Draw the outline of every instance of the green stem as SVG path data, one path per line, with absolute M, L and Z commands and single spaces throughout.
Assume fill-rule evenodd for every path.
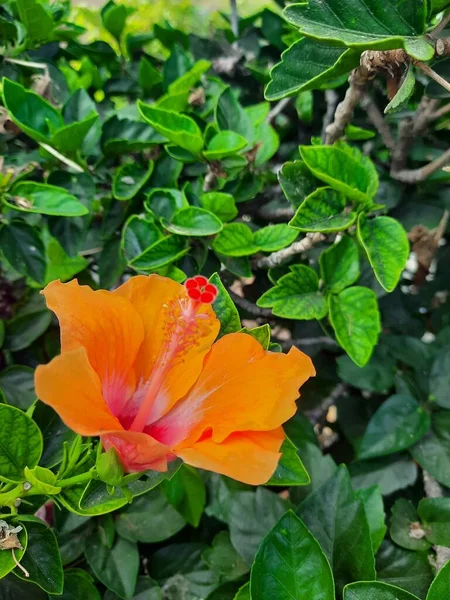
M 97 479 L 97 474 L 93 471 L 89 471 L 69 478 L 58 481 L 56 483 L 57 486 L 63 488 L 67 487 L 71 487 L 82 484 L 88 482 L 92 479 Z

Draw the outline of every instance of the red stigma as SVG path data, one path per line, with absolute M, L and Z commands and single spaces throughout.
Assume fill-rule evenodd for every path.
M 190 298 L 195 301 L 199 301 L 204 304 L 210 304 L 214 302 L 218 294 L 218 290 L 216 286 L 208 282 L 207 278 L 199 275 L 193 278 L 187 279 L 184 285 Z

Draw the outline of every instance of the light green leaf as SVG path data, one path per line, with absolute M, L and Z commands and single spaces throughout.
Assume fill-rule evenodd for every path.
M 106 9 L 101 13 L 103 24 L 106 30 L 110 32 L 117 41 L 120 41 L 123 32 L 125 27 L 128 14 L 128 10 L 126 6 L 122 4 L 116 4 L 113 2 L 106 5 Z
M 43 442 L 41 433 L 35 422 L 22 411 L 14 407 L 2 404 L 0 404 L 0 421 L 3 425 L 0 429 L 0 480 L 7 481 L 24 481 L 24 467 L 34 468 L 38 463 L 43 450 Z M 14 435 L 10 434 L 14 431 Z
M 414 91 L 415 85 L 415 79 L 413 67 L 411 62 L 408 66 L 401 85 L 398 91 L 393 98 L 386 107 L 384 111 L 385 114 L 390 114 L 402 109 L 412 95 Z
M 376 0 L 325 0 L 319 3 L 310 1 L 309 4 L 295 4 L 287 7 L 283 13 L 289 22 L 298 27 L 301 33 L 317 40 L 328 41 L 360 50 L 387 50 L 401 47 L 416 60 L 430 60 L 434 54 L 434 50 L 422 34 L 426 31 L 427 5 L 421 0 L 411 0 L 406 4 L 401 0 L 385 0 L 382 5 Z
M 16 565 L 11 550 L 2 550 L 0 553 L 0 580 L 13 570 Z M 20 563 L 27 547 L 28 539 L 26 528 L 22 526 L 22 530 L 17 534 L 19 541 L 22 546 L 22 549 L 16 548 L 14 551 L 16 560 Z M 16 527 L 19 525 L 16 523 L 12 524 L 11 522 L 7 522 L 10 527 Z M 2 590 L 0 582 L 0 593 Z
M 246 583 L 242 588 L 241 587 L 234 599 L 235 600 L 251 600 L 250 593 L 250 583 Z
M 296 96 L 295 106 L 299 119 L 307 123 L 311 123 L 313 118 L 314 110 L 314 100 L 313 91 L 307 90 L 299 93 L 297 97 Z
M 407 235 L 402 225 L 396 220 L 387 216 L 379 216 L 369 220 L 362 214 L 358 220 L 357 236 L 360 242 L 366 251 L 369 261 L 380 284 L 386 291 L 392 292 L 397 285 L 404 269 L 409 255 L 409 243 Z
M 223 284 L 218 274 L 216 272 L 210 277 L 209 282 L 217 287 L 218 291 L 218 295 L 213 304 L 214 311 L 221 324 L 219 336 L 239 331 L 241 328 L 241 322 L 239 313 L 227 290 Z
M 202 59 L 195 63 L 193 67 L 172 83 L 170 84 L 168 89 L 169 93 L 174 93 L 182 91 L 190 91 L 201 79 L 204 74 L 210 69 L 211 65 L 209 61 Z
M 269 225 L 258 230 L 254 234 L 254 241 L 259 248 L 264 252 L 274 252 L 288 246 L 294 242 L 298 236 L 298 231 L 297 231 L 286 224 L 279 224 L 275 225 Z
M 325 317 L 328 311 L 326 300 L 319 292 L 319 281 L 317 275 L 314 270 L 303 265 L 295 265 L 290 267 L 291 272 L 281 277 L 277 282 L 276 286 L 264 293 L 257 302 L 258 306 L 265 308 L 272 308 L 273 314 L 285 318 L 302 320 L 317 319 L 321 319 Z
M 115 172 L 112 191 L 115 199 L 122 200 L 130 200 L 139 192 L 148 180 L 153 171 L 154 165 L 154 161 L 149 161 L 148 168 L 143 168 L 139 163 L 133 162 L 125 163 Z
M 72 257 L 67 254 L 57 239 L 44 232 L 44 237 L 46 245 L 47 263 L 45 282 L 47 284 L 54 280 L 59 279 L 63 282 L 70 280 L 78 273 L 84 270 L 89 264 L 88 259 L 83 256 L 76 256 Z
M 37 0 L 15 0 L 21 21 L 26 28 L 29 39 L 35 41 L 47 40 L 53 31 L 54 25 L 51 13 L 47 12 L 45 5 Z
M 329 290 L 333 293 L 338 294 L 357 281 L 360 275 L 359 264 L 359 255 L 358 248 L 353 239 L 348 236 L 343 236 L 341 240 L 320 254 L 320 260 L 321 275 Z
M 375 137 L 376 133 L 372 130 L 366 129 L 350 124 L 345 128 L 345 136 L 347 140 L 351 140 L 360 141 L 371 139 Z
M 210 192 L 203 194 L 200 198 L 200 202 L 203 208 L 216 215 L 223 222 L 227 222 L 233 220 L 238 214 L 238 210 L 236 206 L 235 201 L 232 195 L 224 192 Z
M 334 600 L 335 596 L 333 575 L 328 561 L 318 542 L 300 519 L 290 510 L 268 534 L 262 542 L 257 554 L 252 568 L 250 586 L 252 600 L 266 600 L 270 598 L 281 600 Z
M 355 286 L 346 289 L 337 296 L 333 295 L 329 298 L 330 308 L 329 317 L 339 343 L 346 351 L 350 357 L 358 366 L 363 367 L 368 361 L 378 340 L 379 334 L 381 330 L 380 317 L 376 295 L 372 290 L 364 287 Z
M 414 398 L 404 395 L 393 395 L 381 405 L 369 422 L 359 450 L 359 459 L 373 458 L 399 452 L 408 448 L 421 439 L 430 429 L 430 416 L 417 402 Z
M 273 101 L 307 90 L 318 89 L 324 84 L 350 71 L 359 64 L 359 53 L 352 50 L 324 44 L 319 44 L 312 40 L 304 38 L 296 42 L 281 55 L 281 62 L 274 66 L 270 73 L 271 79 L 265 91 L 265 99 Z
M 288 225 L 301 231 L 312 232 L 332 232 L 346 229 L 352 225 L 356 220 L 357 214 L 342 193 L 331 188 L 325 187 L 321 187 L 309 195 L 298 208 L 296 213 Z
M 377 172 L 374 165 L 370 159 L 362 155 L 356 148 L 352 148 L 343 144 L 331 146 L 300 146 L 300 152 L 303 160 L 314 175 L 334 189 L 342 193 L 349 199 L 360 203 L 367 204 L 371 202 L 377 191 L 379 182 Z
M 197 155 L 203 149 L 203 140 L 202 133 L 195 121 L 188 116 L 174 112 L 158 109 L 139 101 L 138 106 L 140 112 L 143 118 L 159 133 L 163 135 L 171 142 Z
M 184 236 L 209 236 L 219 233 L 222 229 L 223 225 L 221 220 L 212 213 L 202 208 L 191 206 L 175 213 L 170 222 L 164 219 L 161 222 L 164 228 L 173 233 Z
M 446 596 L 448 593 L 448 584 L 450 580 L 450 560 L 441 568 L 436 577 L 432 583 L 429 589 L 426 600 L 445 600 Z
M 266 351 L 269 348 L 271 336 L 271 330 L 269 325 L 265 324 L 260 326 L 249 329 L 245 327 L 240 330 L 240 332 L 250 335 L 260 343 Z
M 30 181 L 19 181 L 12 189 L 10 193 L 4 201 L 7 206 L 15 210 L 24 212 L 58 216 L 63 217 L 74 217 L 86 215 L 89 211 L 76 197 L 70 194 L 63 188 L 42 183 L 37 183 Z
M 259 251 L 259 247 L 255 242 L 253 232 L 248 226 L 243 223 L 232 223 L 224 226 L 222 230 L 213 242 L 213 249 L 218 253 L 234 257 L 248 256 L 256 253 Z
M 239 134 L 232 131 L 228 131 L 224 130 L 215 135 L 208 144 L 207 148 L 203 152 L 204 157 L 208 160 L 219 160 L 226 156 L 234 154 L 245 148 L 248 144 L 247 140 Z

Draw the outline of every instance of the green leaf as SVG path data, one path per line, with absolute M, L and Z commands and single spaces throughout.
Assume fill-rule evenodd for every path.
M 37 586 L 31 583 L 26 583 L 11 574 L 0 580 L 0 594 L 7 600 L 48 600 L 48 595 Z
M 8 549 L 2 549 L 0 552 L 0 594 L 2 593 L 1 580 L 3 578 L 15 568 L 16 564 L 13 558 L 12 551 Z M 17 561 L 20 562 L 26 550 L 28 542 L 28 538 L 26 528 L 22 526 L 22 530 L 16 534 L 23 549 L 15 548 L 14 553 Z M 16 527 L 17 523 L 11 524 L 13 523 L 8 522 L 9 527 Z
M 387 50 L 401 47 L 416 60 L 430 60 L 435 52 L 423 35 L 426 26 L 427 8 L 425 2 L 413 0 L 406 5 L 402 0 L 387 0 L 381 5 L 375 0 L 326 0 L 320 3 L 298 4 L 288 6 L 283 13 L 289 22 L 298 27 L 301 33 L 317 40 L 331 42 L 360 50 Z
M 261 251 L 266 252 L 274 252 L 288 246 L 295 241 L 298 236 L 298 232 L 285 224 L 278 224 L 276 225 L 269 225 L 258 230 L 254 234 L 254 241 Z
M 16 0 L 17 7 L 21 21 L 26 28 L 29 39 L 35 41 L 47 40 L 52 32 L 54 27 L 52 16 L 47 11 L 45 5 L 37 0 Z
M 337 590 L 341 590 L 347 583 L 357 580 L 375 580 L 374 556 L 369 527 L 366 519 L 364 505 L 356 496 L 351 485 L 349 474 L 345 466 L 341 466 L 331 478 L 320 488 L 315 493 L 311 494 L 301 503 L 296 512 L 320 544 L 331 565 L 334 574 Z
M 402 109 L 406 104 L 412 95 L 414 91 L 415 85 L 415 79 L 413 67 L 412 62 L 407 68 L 401 85 L 398 91 L 393 98 L 386 107 L 384 111 L 385 114 L 389 114 L 394 113 Z
M 170 141 L 176 145 L 197 155 L 203 149 L 203 139 L 201 131 L 195 121 L 189 117 L 175 112 L 158 109 L 138 101 L 138 108 L 143 118 L 159 133 L 163 135 Z
M 441 546 L 450 547 L 450 498 L 446 497 L 440 498 L 427 498 L 420 500 L 418 508 L 418 514 L 423 524 L 426 534 L 426 539 L 433 544 Z
M 222 230 L 213 242 L 213 248 L 216 252 L 228 256 L 237 257 L 248 256 L 256 253 L 259 251 L 259 247 L 255 242 L 253 232 L 248 226 L 243 223 L 232 223 L 224 226 Z
M 103 123 L 101 141 L 103 149 L 106 155 L 125 154 L 140 152 L 145 149 L 165 142 L 166 138 L 158 133 L 146 123 L 129 119 L 120 119 L 115 115 Z
M 318 89 L 323 85 L 350 71 L 359 65 L 359 54 L 349 49 L 323 44 L 318 44 L 314 41 L 306 38 L 301 38 L 281 54 L 281 62 L 274 66 L 270 73 L 270 81 L 265 91 L 265 99 L 273 101 L 307 90 Z
M 307 123 L 311 123 L 313 119 L 314 111 L 314 101 L 313 92 L 309 90 L 300 92 L 296 98 L 295 106 L 299 119 Z
M 356 282 L 360 275 L 359 264 L 359 255 L 358 248 L 353 239 L 347 236 L 343 236 L 341 240 L 336 244 L 332 245 L 329 249 L 321 253 L 319 261 L 320 261 L 321 275 L 330 291 L 335 294 L 338 294 L 346 288 Z
M 258 551 L 252 568 L 250 586 L 252 600 L 265 600 L 270 597 L 278 600 L 312 600 L 335 600 L 333 577 L 329 563 L 319 544 L 305 525 L 293 512 L 289 511 L 277 524 L 264 539 Z
M 347 585 L 344 589 L 344 600 L 419 600 L 416 596 L 397 587 L 385 583 L 377 582 L 359 582 Z
M 235 600 L 251 600 L 250 593 L 250 583 L 247 583 L 240 589 L 234 599 Z
M 79 599 L 88 600 L 101 600 L 100 594 L 92 582 L 90 581 L 91 577 L 84 571 L 80 569 L 69 569 L 64 571 L 64 590 L 62 595 L 56 596 L 51 595 L 50 598 L 54 599 L 58 598 L 61 600 L 75 600 Z
M 448 593 L 448 583 L 450 579 L 450 561 L 441 568 L 436 577 L 433 581 L 427 595 L 426 600 L 445 600 L 446 596 Z
M 329 298 L 330 310 L 329 317 L 339 343 L 346 351 L 350 357 L 358 366 L 363 367 L 369 360 L 376 344 L 381 330 L 380 318 L 376 294 L 371 290 L 365 287 L 355 286 L 346 289 L 337 296 L 333 295 Z
M 229 510 L 229 521 L 231 541 L 234 547 L 244 559 L 248 565 L 252 563 L 261 541 L 290 506 L 276 494 L 262 487 L 258 487 L 255 492 L 237 492 L 232 495 Z
M 432 571 L 427 552 L 414 552 L 402 549 L 385 540 L 382 545 L 377 555 L 377 580 L 397 586 L 416 595 L 420 598 L 424 598 L 432 579 Z
M 154 580 L 147 576 L 139 576 L 137 582 L 135 593 L 132 600 L 163 600 L 161 588 Z M 119 600 L 119 596 L 110 590 L 108 590 L 103 597 L 103 600 Z M 77 598 L 72 599 L 77 600 Z
M 419 521 L 419 517 L 416 509 L 412 503 L 404 498 L 399 498 L 392 507 L 390 525 L 390 537 L 397 545 L 409 550 L 420 551 L 425 551 L 430 548 L 430 544 L 425 538 L 421 538 L 411 535 L 417 528 Z
M 352 208 L 343 194 L 331 188 L 323 187 L 316 190 L 306 197 L 289 223 L 290 226 L 305 232 L 331 232 L 338 231 L 349 228 L 356 220 L 358 214 L 350 208 Z
M 414 484 L 417 479 L 418 471 L 416 463 L 404 454 L 400 454 L 367 461 L 360 461 L 352 463 L 349 468 L 353 485 L 358 488 L 364 488 L 374 485 L 379 485 L 383 495 L 388 495 Z
M 26 411 L 36 400 L 34 389 L 34 371 L 30 367 L 18 365 L 13 365 L 0 372 L 0 388 L 4 393 L 7 403 Z
M 385 515 L 382 495 L 380 486 L 376 485 L 368 488 L 359 489 L 355 492 L 358 499 L 362 500 L 365 510 L 366 518 L 369 526 L 371 537 L 373 551 L 376 553 L 384 538 L 387 530 L 385 523 Z
M 450 409 L 450 347 L 448 346 L 439 350 L 439 351 L 432 365 L 429 382 L 430 390 L 430 398 L 443 408 Z
M 373 130 L 364 129 L 354 125 L 350 124 L 345 128 L 345 136 L 347 140 L 356 141 L 361 141 L 370 139 L 375 138 L 376 134 Z
M 217 572 L 220 577 L 226 580 L 232 580 L 237 579 L 248 572 L 248 567 L 233 547 L 230 540 L 230 536 L 228 531 L 222 531 L 213 538 L 211 547 L 203 551 L 202 558 L 205 562 L 213 571 Z
M 27 466 L 31 468 L 35 467 L 38 463 L 42 453 L 43 445 L 42 435 L 38 427 L 34 421 L 19 409 L 8 405 L 0 404 L 0 422 L 2 425 L 0 429 L 0 480 L 9 481 L 24 481 L 24 468 Z M 10 434 L 14 431 L 14 435 Z
M 46 244 L 47 264 L 45 283 L 47 284 L 54 280 L 60 279 L 63 283 L 73 278 L 73 276 L 82 271 L 89 265 L 89 261 L 83 256 L 78 256 L 70 257 L 65 251 L 57 239 L 52 237 L 44 231 L 44 236 Z
M 149 193 L 145 205 L 146 210 L 160 218 L 164 218 L 170 221 L 177 211 L 189 207 L 189 204 L 183 191 L 180 191 L 176 189 L 170 189 L 154 188 Z
M 8 207 L 22 212 L 43 214 L 64 217 L 76 217 L 85 215 L 89 213 L 88 209 L 74 196 L 70 194 L 63 188 L 47 184 L 24 181 L 19 181 L 12 189 L 11 193 L 4 202 Z
M 39 142 L 49 142 L 53 131 L 64 126 L 64 122 L 59 111 L 37 94 L 27 90 L 21 85 L 4 77 L 2 81 L 3 98 L 5 106 L 9 113 L 11 119 L 25 134 Z M 21 0 L 25 3 L 28 0 Z
M 223 222 L 227 222 L 233 220 L 238 214 L 238 210 L 236 207 L 235 200 L 231 194 L 220 192 L 210 192 L 203 194 L 200 198 L 200 202 L 203 208 L 214 214 Z
M 122 231 L 121 246 L 124 255 L 128 262 L 140 256 L 146 249 L 150 248 L 158 241 L 163 238 L 163 235 L 156 225 L 152 222 L 143 217 L 136 215 L 131 215 L 125 224 Z
M 7 224 L 2 225 L 0 229 L 0 247 L 5 257 L 13 268 L 22 275 L 26 276 L 43 285 L 45 281 L 46 264 L 45 249 L 42 239 L 40 238 L 38 229 L 20 220 L 14 220 Z
M 165 494 L 164 494 L 159 487 L 134 500 L 118 517 L 116 521 L 116 528 L 119 535 L 127 540 L 134 542 L 154 543 L 163 541 L 173 536 L 186 526 L 186 522 L 184 518 L 169 502 Z
M 139 62 L 138 81 L 145 95 L 149 95 L 153 88 L 157 85 L 162 82 L 163 78 L 161 73 L 159 72 L 157 68 L 153 66 L 146 56 L 142 56 Z
M 192 206 L 175 213 L 170 222 L 164 219 L 160 220 L 164 228 L 173 233 L 184 236 L 197 236 L 197 237 L 214 235 L 220 232 L 223 226 L 221 220 L 212 213 L 202 208 Z
M 407 235 L 402 225 L 395 219 L 385 216 L 379 216 L 372 219 L 366 219 L 362 214 L 358 220 L 357 236 L 365 250 L 376 277 L 382 287 L 388 292 L 392 292 L 398 283 L 409 256 L 409 243 Z
M 47 330 L 51 322 L 52 318 L 51 312 L 47 308 L 43 297 L 37 294 L 30 297 L 29 301 L 16 311 L 14 317 L 7 322 L 6 332 L 5 347 L 14 352 L 27 348 Z
M 98 118 L 98 114 L 95 113 L 78 122 L 71 123 L 53 132 L 52 139 L 52 146 L 64 153 L 73 153 L 79 150 L 82 146 L 89 132 Z
M 211 65 L 209 61 L 203 59 L 196 62 L 193 67 L 186 72 L 180 77 L 178 78 L 169 85 L 168 89 L 170 93 L 174 93 L 182 91 L 186 91 L 190 92 L 201 79 L 204 74 L 210 69 Z
M 410 450 L 412 456 L 424 470 L 428 471 L 432 476 L 445 486 L 450 487 L 450 420 L 447 411 L 442 411 L 432 415 L 432 430 L 415 445 Z
M 28 537 L 28 542 L 27 549 L 21 561 L 21 565 L 28 571 L 29 577 L 25 578 L 24 573 L 16 567 L 14 574 L 21 579 L 35 583 L 42 589 L 50 594 L 61 594 L 63 590 L 64 578 L 61 559 L 58 544 L 54 533 L 48 526 L 38 519 L 34 517 L 29 517 L 23 516 L 21 520 L 25 520 Z
M 319 180 L 313 176 L 311 172 L 303 161 L 298 160 L 293 162 L 286 162 L 278 172 L 278 179 L 281 187 L 286 197 L 295 208 L 298 208 L 302 202 L 320 186 Z
M 381 405 L 369 422 L 359 450 L 359 458 L 364 459 L 382 456 L 405 450 L 421 439 L 430 429 L 430 417 L 414 398 L 404 395 L 393 395 Z
M 124 539 L 119 536 L 111 549 L 104 544 L 100 531 L 96 531 L 89 539 L 89 543 L 86 544 L 85 553 L 86 559 L 95 576 L 109 589 L 116 593 L 122 600 L 132 600 L 136 586 L 139 567 L 139 552 L 136 544 Z
M 271 336 L 271 330 L 269 325 L 265 324 L 260 326 L 249 329 L 245 327 L 240 330 L 240 332 L 250 335 L 260 343 L 266 351 L 269 348 Z
M 248 115 L 238 101 L 231 87 L 227 87 L 220 95 L 217 103 L 215 116 L 218 127 L 221 131 L 231 131 L 241 136 L 251 144 L 255 136 L 255 129 L 253 124 Z
M 351 200 L 364 204 L 370 203 L 375 195 L 379 184 L 377 172 L 374 165 L 370 159 L 364 156 L 355 148 L 340 144 L 332 146 L 300 146 L 300 152 L 303 160 L 314 175 L 337 191 L 342 193 Z
M 101 13 L 104 28 L 108 31 L 119 41 L 123 33 L 128 15 L 128 10 L 126 6 L 121 4 L 117 4 L 111 3 L 106 6 L 106 10 Z
M 209 279 L 209 282 L 217 287 L 218 291 L 218 295 L 213 304 L 214 311 L 221 324 L 219 336 L 239 331 L 241 328 L 241 322 L 239 313 L 227 290 L 223 284 L 218 274 L 214 273 Z
M 245 148 L 248 144 L 247 140 L 239 134 L 232 131 L 221 131 L 212 138 L 203 152 L 205 158 L 210 161 L 215 160 L 219 160 L 226 156 L 234 154 Z
M 276 286 L 270 289 L 261 296 L 257 301 L 257 305 L 264 308 L 272 308 L 273 314 L 285 318 L 301 320 L 317 319 L 321 319 L 325 317 L 328 311 L 326 301 L 319 291 L 319 282 L 318 277 L 314 270 L 303 265 L 294 265 L 289 268 L 291 272 L 283 276 L 277 281 Z
M 282 455 L 276 470 L 272 477 L 267 483 L 267 485 L 272 486 L 280 485 L 283 486 L 302 486 L 309 485 L 311 482 L 309 475 L 298 454 L 296 447 L 290 439 L 286 437 L 280 450 Z
M 154 270 L 179 259 L 188 251 L 184 237 L 172 235 L 163 238 L 152 245 L 139 255 L 132 259 L 129 263 L 130 267 L 138 271 L 148 272 Z
M 338 374 L 342 379 L 354 387 L 371 392 L 380 393 L 387 393 L 394 385 L 395 381 L 394 377 L 396 372 L 395 361 L 389 351 L 385 346 L 378 344 L 375 349 L 368 363 L 362 368 L 358 366 L 347 356 L 339 357 L 337 361 L 338 367 Z
M 199 472 L 188 465 L 182 465 L 171 479 L 163 481 L 162 488 L 170 504 L 182 515 L 186 522 L 194 527 L 198 527 L 202 516 L 206 501 L 206 494 L 205 485 Z
M 149 179 L 154 167 L 153 161 L 149 161 L 148 167 L 144 168 L 138 163 L 134 162 L 126 163 L 117 170 L 114 176 L 112 192 L 114 197 L 119 200 L 129 200 L 135 197 Z
M 43 452 L 39 464 L 47 468 L 52 468 L 59 464 L 63 457 L 63 448 L 64 442 L 71 444 L 77 435 L 65 425 L 55 411 L 50 407 L 41 402 L 36 405 L 33 414 L 33 418 L 39 427 L 43 436 Z

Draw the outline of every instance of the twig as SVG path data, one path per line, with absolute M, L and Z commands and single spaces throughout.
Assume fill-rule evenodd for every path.
M 404 183 L 414 184 L 423 181 L 436 171 L 442 168 L 450 163 L 450 149 L 449 149 L 437 159 L 420 168 L 411 170 L 407 169 L 397 170 L 391 170 L 391 176 L 395 179 Z
M 266 121 L 268 124 L 272 123 L 275 118 L 287 107 L 292 100 L 292 98 L 285 98 L 281 100 L 272 108 L 267 116 Z
M 441 20 L 437 26 L 429 33 L 429 37 L 432 39 L 437 39 L 442 31 L 446 28 L 447 25 L 450 21 L 450 10 Z
M 329 395 L 321 402 L 319 406 L 315 408 L 304 412 L 312 423 L 314 425 L 318 424 L 324 417 L 327 413 L 330 407 L 335 404 L 336 401 L 347 392 L 348 388 L 347 384 L 341 382 L 335 386 Z
M 56 158 L 71 168 L 75 171 L 79 173 L 83 173 L 84 169 L 79 165 L 73 161 L 69 159 L 47 144 L 39 141 L 39 145 L 44 149 L 51 154 Z
M 23 567 L 17 559 L 15 555 L 14 548 L 12 548 L 12 554 L 13 560 L 16 566 L 17 567 L 21 570 L 26 578 L 29 578 L 30 576 L 29 572 Z
M 228 290 L 231 298 L 238 307 L 258 317 L 273 317 L 272 309 L 267 309 L 261 308 L 252 302 L 230 290 Z
M 339 97 L 336 91 L 332 89 L 325 91 L 325 97 L 327 109 L 325 115 L 323 119 L 322 130 L 322 140 L 325 141 L 326 137 L 326 131 L 328 127 L 333 121 L 337 105 L 339 101 Z
M 424 490 L 427 498 L 440 498 L 444 496 L 443 490 L 440 484 L 424 469 L 423 474 Z M 450 559 L 450 548 L 435 545 L 434 547 L 436 554 L 436 570 L 439 571 Z
M 285 340 L 277 340 L 285 351 L 289 349 L 291 346 L 300 347 L 308 347 L 318 345 L 328 346 L 330 347 L 337 348 L 338 346 L 337 342 L 333 339 L 329 337 L 325 336 L 313 338 L 301 338 Z
M 7 62 L 21 66 L 29 67 L 30 68 L 41 69 L 45 71 L 48 71 L 49 67 L 47 63 L 33 62 L 11 58 L 5 58 L 3 62 Z
M 235 0 L 230 0 L 231 10 L 231 25 L 233 33 L 236 39 L 239 35 L 239 17 L 237 7 L 237 1 Z
M 395 141 L 389 126 L 378 107 L 370 95 L 366 93 L 362 96 L 361 105 L 366 112 L 369 119 L 381 136 L 383 142 L 388 149 L 392 151 L 395 147 Z
M 450 83 L 448 82 L 431 68 L 426 64 L 420 61 L 415 61 L 417 62 L 413 63 L 427 75 L 442 86 L 442 87 L 448 91 L 450 91 Z
M 434 121 L 439 119 L 444 116 L 450 113 L 450 103 L 446 105 L 445 105 L 432 114 L 430 116 L 430 121 Z
M 272 268 L 280 264 L 287 259 L 297 254 L 300 254 L 308 250 L 316 244 L 324 240 L 326 236 L 321 233 L 315 233 L 313 234 L 308 234 L 301 240 L 284 249 L 273 253 L 266 257 L 256 260 L 254 264 L 255 268 Z

